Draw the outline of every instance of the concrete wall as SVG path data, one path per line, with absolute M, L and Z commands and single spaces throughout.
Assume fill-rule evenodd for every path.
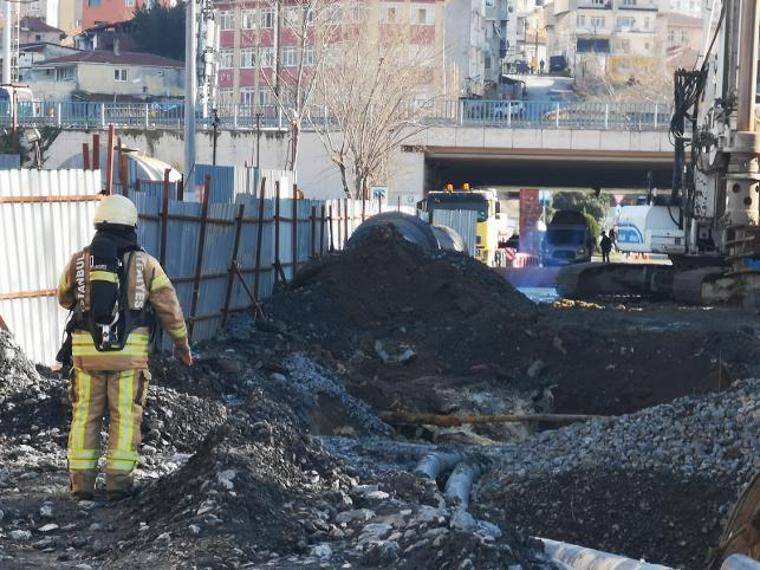
M 393 155 L 387 169 L 387 180 L 379 180 L 376 184 L 388 186 L 388 201 L 394 205 L 400 196 L 403 204 L 410 204 L 422 197 L 425 186 L 425 153 L 440 154 L 459 152 L 492 158 L 501 155 L 531 154 L 535 156 L 548 155 L 556 156 L 565 151 L 566 159 L 572 159 L 574 152 L 604 151 L 622 154 L 639 152 L 662 153 L 663 157 L 673 152 L 665 132 L 636 132 L 508 129 L 463 127 L 459 128 L 432 128 L 409 139 L 406 143 L 411 150 L 399 150 Z M 303 132 L 298 163 L 298 182 L 309 198 L 334 198 L 343 196 L 339 173 L 315 132 Z M 132 129 L 117 132 L 125 146 L 139 149 L 182 170 L 183 146 L 181 132 Z M 256 139 L 255 133 L 222 131 L 218 139 L 217 162 L 221 165 L 241 165 L 253 162 Z M 46 154 L 46 168 L 56 168 L 72 157 L 81 153 L 82 143 L 91 141 L 91 132 L 67 130 L 60 134 Z M 261 166 L 265 168 L 283 168 L 288 147 L 287 132 L 269 130 L 261 134 Z M 195 136 L 199 163 L 212 163 L 212 138 L 209 132 L 200 132 Z

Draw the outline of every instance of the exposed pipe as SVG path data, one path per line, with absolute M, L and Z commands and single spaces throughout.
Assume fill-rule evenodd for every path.
M 471 492 L 474 482 L 481 474 L 481 466 L 477 463 L 460 462 L 454 469 L 446 482 L 445 491 L 445 495 L 447 499 L 459 505 L 462 509 L 467 510 L 469 506 Z
M 739 554 L 735 554 L 728 557 L 721 566 L 721 570 L 760 570 L 760 562 L 754 560 L 744 555 Z
M 547 555 L 576 570 L 673 570 L 666 566 L 644 562 L 605 552 L 548 539 L 540 538 L 543 543 Z
M 433 480 L 437 479 L 439 475 L 443 472 L 453 468 L 463 459 L 463 455 L 458 452 L 432 452 L 425 455 L 419 462 L 414 470 L 415 474 L 421 475 Z

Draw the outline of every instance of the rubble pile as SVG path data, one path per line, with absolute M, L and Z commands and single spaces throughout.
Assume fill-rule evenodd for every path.
M 171 359 L 157 358 L 143 426 L 145 438 L 137 474 L 138 495 L 112 505 L 102 500 L 74 502 L 67 496 L 65 451 L 67 382 L 37 375 L 20 353 L 14 353 L 14 377 L 24 373 L 17 386 L 55 386 L 57 412 L 40 414 L 48 397 L 37 398 L 38 390 L 16 391 L 30 417 L 44 417 L 50 428 L 25 433 L 16 426 L 8 432 L 0 427 L 0 567 L 20 568 L 32 560 L 49 567 L 169 568 L 186 566 L 232 568 L 248 565 L 259 567 L 334 567 L 349 563 L 355 567 L 439 568 L 444 560 L 456 569 L 519 565 L 525 568 L 554 568 L 537 542 L 507 526 L 501 528 L 485 523 L 461 525 L 456 506 L 447 504 L 435 483 L 395 468 L 393 473 L 373 469 L 359 473 L 344 456 L 333 456 L 311 433 L 323 432 L 386 438 L 391 431 L 364 403 L 347 394 L 331 373 L 300 352 L 288 352 L 284 345 L 261 360 L 265 346 L 274 346 L 285 336 L 263 323 L 237 322 L 224 339 L 199 347 L 199 367 L 183 370 Z M 164 377 L 173 379 L 173 388 L 158 384 Z
M 594 544 L 598 548 L 685 568 L 702 568 L 710 546 L 715 546 L 729 509 L 760 464 L 760 380 L 741 380 L 725 392 L 697 397 L 686 397 L 627 416 L 590 422 L 536 435 L 523 443 L 489 450 L 489 454 L 500 464 L 485 477 L 474 503 L 496 521 L 512 521 L 533 534 L 583 544 Z

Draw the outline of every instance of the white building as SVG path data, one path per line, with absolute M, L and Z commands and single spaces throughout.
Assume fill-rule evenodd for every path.
M 487 79 L 485 72 L 486 62 L 486 53 L 490 51 L 486 39 L 486 33 L 487 21 L 485 17 L 485 0 L 450 0 L 446 3 L 445 14 L 445 52 L 444 57 L 449 67 L 449 75 L 457 87 L 458 94 L 463 97 L 484 96 Z
M 704 0 L 669 0 L 669 4 L 670 12 L 682 14 L 696 18 L 702 18 L 704 13 L 703 8 L 703 4 Z
M 658 21 L 659 0 L 555 0 L 546 6 L 547 56 L 561 55 L 566 57 L 569 65 L 576 75 L 593 60 L 595 64 L 614 72 L 609 68 L 610 62 L 625 67 L 625 62 L 635 62 L 634 68 L 646 61 L 663 60 L 665 52 L 666 30 L 662 22 Z

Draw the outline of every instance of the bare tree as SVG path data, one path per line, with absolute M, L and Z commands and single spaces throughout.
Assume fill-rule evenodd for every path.
M 582 65 L 582 73 L 576 78 L 575 87 L 577 92 L 587 100 L 615 103 L 637 102 L 660 103 L 668 103 L 672 101 L 672 71 L 666 66 L 664 61 L 653 58 L 630 56 L 616 60 L 606 57 L 606 65 L 602 65 L 601 60 L 595 57 L 587 58 Z
M 318 70 L 323 58 L 325 43 L 339 24 L 335 16 L 335 7 L 339 0 L 264 0 L 256 4 L 259 16 L 241 35 L 255 49 L 255 89 L 257 98 L 262 82 L 270 94 L 274 107 L 286 118 L 290 137 L 289 148 L 285 162 L 285 169 L 295 170 L 297 165 L 301 130 L 312 101 Z M 267 35 L 273 40 L 271 45 L 263 46 L 263 40 Z
M 367 197 L 370 185 L 382 181 L 389 157 L 406 141 L 426 128 L 423 120 L 434 103 L 438 92 L 436 68 L 438 54 L 428 46 L 416 43 L 408 25 L 384 25 L 381 35 L 378 25 L 370 22 L 361 3 L 344 3 L 344 10 L 350 11 L 351 17 L 344 16 L 352 25 L 343 27 L 329 44 L 319 74 L 319 97 L 329 118 L 311 122 L 340 173 L 346 197 Z

